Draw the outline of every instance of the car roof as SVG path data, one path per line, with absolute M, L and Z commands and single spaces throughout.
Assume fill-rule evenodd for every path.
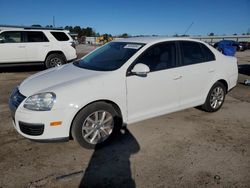
M 238 41 L 230 40 L 222 40 L 219 42 L 236 42 Z
M 64 32 L 69 33 L 69 31 L 67 30 L 59 30 L 53 29 L 55 30 L 51 29 L 31 29 L 17 28 L 3 28 L 5 29 L 0 29 L 1 33 L 3 31 L 42 31 L 57 32 Z
M 178 41 L 182 40 L 187 41 L 191 41 L 202 42 L 202 41 L 194 39 L 192 39 L 187 37 L 183 38 L 185 37 L 130 37 L 132 38 L 119 39 L 114 42 L 125 42 L 138 43 L 151 44 L 160 42 L 173 41 Z

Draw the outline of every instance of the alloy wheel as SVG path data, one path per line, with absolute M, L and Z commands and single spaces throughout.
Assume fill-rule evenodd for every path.
M 97 144 L 102 142 L 106 140 L 111 134 L 113 130 L 114 124 L 113 116 L 108 112 L 106 111 L 95 111 L 86 118 L 82 126 L 82 135 L 85 140 L 86 141 L 91 144 Z
M 61 59 L 54 57 L 56 58 L 52 58 L 50 61 L 51 68 L 52 67 L 54 67 L 62 65 L 62 63 Z
M 210 104 L 213 109 L 218 109 L 222 104 L 224 100 L 224 93 L 225 95 L 223 88 L 222 88 L 218 86 L 219 87 L 215 87 L 212 92 L 210 98 Z

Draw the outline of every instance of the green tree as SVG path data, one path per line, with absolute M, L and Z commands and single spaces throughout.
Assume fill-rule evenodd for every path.
M 71 26 L 64 26 L 66 27 L 63 29 L 68 30 L 71 32 L 73 32 L 73 27 Z
M 34 27 L 43 27 L 41 25 L 37 24 L 34 24 L 30 26 Z
M 128 38 L 130 36 L 126 33 L 124 33 L 120 36 L 123 38 Z
M 88 26 L 85 30 L 85 36 L 93 36 L 93 29 L 89 27 Z
M 79 39 L 80 38 L 84 36 L 84 37 L 88 36 L 86 37 L 95 36 L 100 36 L 100 34 L 98 33 L 96 34 L 94 30 L 92 30 L 94 29 L 90 27 L 84 28 L 79 27 L 81 26 L 73 26 L 75 27 L 69 26 L 65 26 L 64 28 L 65 30 L 69 30 L 70 32 L 77 33 Z
M 77 33 L 79 38 L 83 36 L 84 36 L 83 32 L 80 26 L 75 26 L 72 31 L 72 32 Z

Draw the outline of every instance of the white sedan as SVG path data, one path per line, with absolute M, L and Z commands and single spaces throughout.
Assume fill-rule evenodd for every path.
M 238 76 L 237 59 L 233 57 L 227 57 L 205 43 L 196 40 L 184 38 L 157 38 L 132 38 L 111 42 L 97 49 L 83 58 L 73 63 L 43 71 L 31 76 L 22 82 L 20 86 L 16 87 L 13 91 L 9 101 L 9 105 L 12 115 L 15 129 L 23 136 L 33 140 L 43 141 L 60 140 L 67 140 L 73 137 L 82 147 L 91 148 L 106 143 L 121 126 L 154 117 L 192 107 L 201 106 L 205 111 L 214 112 L 220 109 L 224 101 L 227 92 L 236 86 Z

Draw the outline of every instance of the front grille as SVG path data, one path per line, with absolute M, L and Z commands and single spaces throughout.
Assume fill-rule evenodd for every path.
M 17 89 L 14 91 L 13 92 L 10 99 L 13 105 L 17 108 L 26 97 L 20 93 L 18 89 Z
M 18 107 L 26 97 L 19 92 L 18 88 L 15 88 L 12 93 L 9 100 L 9 107 L 11 112 L 12 118 L 14 118 L 16 110 Z
M 21 131 L 25 134 L 33 136 L 38 136 L 43 134 L 44 130 L 44 124 L 33 124 L 22 122 L 19 121 L 19 126 Z

